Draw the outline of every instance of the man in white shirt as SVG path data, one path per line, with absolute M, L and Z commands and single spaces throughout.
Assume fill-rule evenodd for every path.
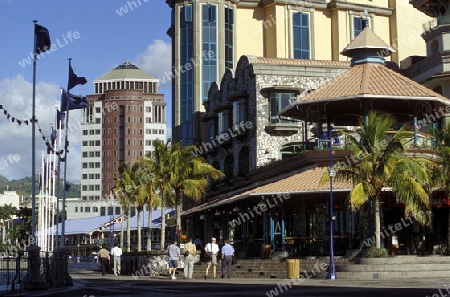
M 119 245 L 118 242 L 115 247 L 111 249 L 111 255 L 113 255 L 114 261 L 114 274 L 116 277 L 119 273 L 120 275 L 121 265 L 121 260 L 122 250 Z
M 207 266 L 205 273 L 204 279 L 207 279 L 210 266 L 212 265 L 213 269 L 213 278 L 216 278 L 217 257 L 219 251 L 219 247 L 216 242 L 216 238 L 213 237 L 210 244 L 209 242 L 205 247 L 205 253 L 207 254 L 211 254 L 212 258 L 208 261 Z

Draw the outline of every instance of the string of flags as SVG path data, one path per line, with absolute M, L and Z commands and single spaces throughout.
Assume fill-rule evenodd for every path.
M 52 128 L 52 131 L 49 140 L 44 134 L 37 118 L 33 120 L 38 127 L 38 131 L 41 135 L 41 137 L 44 141 L 46 145 L 47 149 L 47 153 L 53 153 L 59 156 L 63 155 L 65 153 L 63 152 L 68 152 L 68 144 L 67 142 L 64 150 L 56 151 L 58 152 L 54 151 L 54 147 L 57 135 L 57 131 L 56 130 Z M 3 105 L 0 105 L 0 110 L 3 110 L 3 114 L 5 115 L 7 119 L 11 119 L 11 122 L 14 123 L 15 121 L 20 127 L 23 123 L 28 126 L 28 124 L 33 122 L 32 118 L 25 120 L 20 120 L 16 117 L 12 116 L 8 111 L 9 110 L 5 109 Z M 60 157 L 60 161 L 64 162 L 65 158 L 64 157 Z
M 26 125 L 33 122 L 33 120 L 32 118 L 24 120 L 13 116 L 2 106 L 4 105 L 0 105 L 0 110 L 3 110 L 3 114 L 5 115 L 7 119 L 11 119 L 11 122 L 14 123 L 14 122 L 18 124 L 18 126 L 21 126 L 23 122 Z M 37 118 L 36 121 L 37 123 Z

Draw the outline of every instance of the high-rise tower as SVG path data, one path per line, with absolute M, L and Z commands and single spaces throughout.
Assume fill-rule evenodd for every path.
M 87 96 L 91 106 L 83 111 L 82 128 L 82 169 L 81 190 L 82 200 L 97 200 L 110 196 L 115 183 L 115 179 L 118 175 L 118 165 L 123 164 L 132 164 L 137 158 L 142 157 L 152 150 L 152 142 L 156 139 L 166 140 L 166 105 L 162 94 L 158 94 L 158 80 L 127 61 L 109 72 L 94 80 L 95 89 L 94 94 Z

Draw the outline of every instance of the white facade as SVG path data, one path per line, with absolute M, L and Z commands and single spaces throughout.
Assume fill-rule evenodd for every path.
M 112 199 L 88 200 L 87 201 L 77 198 L 70 198 L 66 200 L 67 219 L 74 219 L 94 217 L 100 216 L 113 215 L 121 215 L 121 207 L 117 199 Z
M 101 196 L 101 171 L 102 151 L 101 146 L 102 134 L 102 127 L 101 123 L 102 113 L 102 102 L 94 102 L 93 112 L 91 120 L 82 125 L 82 144 L 81 148 L 82 152 L 82 164 L 81 168 L 82 180 L 81 186 L 82 198 L 84 200 L 100 200 Z M 82 181 L 89 181 L 89 183 L 85 183 Z
M 21 203 L 20 198 L 21 198 L 17 193 L 16 191 L 4 191 L 4 194 L 0 194 L 0 206 L 7 205 L 11 204 L 13 207 L 19 208 L 19 207 Z

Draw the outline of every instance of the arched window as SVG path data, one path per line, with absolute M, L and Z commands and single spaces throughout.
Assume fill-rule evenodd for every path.
M 233 178 L 234 172 L 234 159 L 233 155 L 227 155 L 227 157 L 225 159 L 224 168 L 224 172 L 225 176 L 229 179 Z
M 245 175 L 249 173 L 250 171 L 250 151 L 248 146 L 246 146 L 242 148 L 239 154 L 239 175 Z

